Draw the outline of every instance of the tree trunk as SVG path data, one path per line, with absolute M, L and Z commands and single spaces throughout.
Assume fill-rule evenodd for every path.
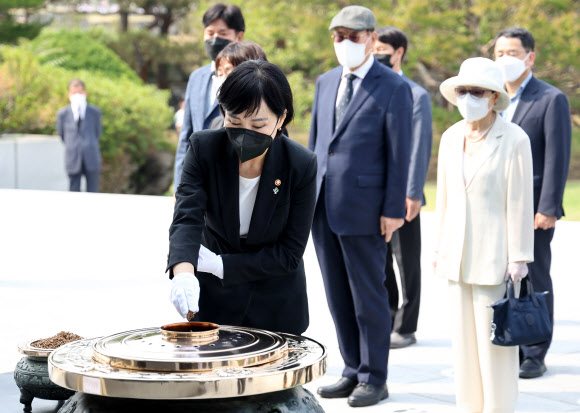
M 122 8 L 119 12 L 120 18 L 120 32 L 125 34 L 128 30 L 129 22 L 128 20 L 129 14 L 128 10 L 122 10 Z

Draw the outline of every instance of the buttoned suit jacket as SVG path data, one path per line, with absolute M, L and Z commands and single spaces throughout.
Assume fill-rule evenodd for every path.
M 212 72 L 211 71 L 211 63 L 196 70 L 191 74 L 187 85 L 184 104 L 184 115 L 182 128 L 180 134 L 176 152 L 174 172 L 174 191 L 179 184 L 183 168 L 183 164 L 187 150 L 189 146 L 189 139 L 194 132 L 208 129 L 211 121 L 219 115 L 219 111 L 217 99 L 208 107 L 206 107 L 206 101 L 208 97 Z
M 520 127 L 505 120 L 498 115 L 486 138 L 484 144 L 474 161 L 475 173 L 466 185 L 463 172 L 464 140 L 465 120 L 460 121 L 447 130 L 442 137 L 439 150 L 437 185 L 437 231 L 436 248 L 438 252 L 436 273 L 451 280 L 480 285 L 498 285 L 502 283 L 509 262 L 532 262 L 534 251 L 534 227 L 532 157 L 529 138 Z
M 65 146 L 65 168 L 68 175 L 75 175 L 81 173 L 82 165 L 84 162 L 86 170 L 92 172 L 101 170 L 102 164 L 99 142 L 102 133 L 101 110 L 95 106 L 87 104 L 86 110 L 79 129 L 77 121 L 75 121 L 71 106 L 69 105 L 59 110 L 57 117 L 56 126 L 57 132 L 63 141 Z
M 170 231 L 170 245 L 167 269 L 172 277 L 171 267 L 180 262 L 190 262 L 196 267 L 200 243 L 222 257 L 224 273 L 223 281 L 211 274 L 196 272 L 201 286 L 199 318 L 221 324 L 240 325 L 248 318 L 255 324 L 245 326 L 301 334 L 308 327 L 308 307 L 304 266 L 302 258 L 308 239 L 314 213 L 316 184 L 316 158 L 312 152 L 283 135 L 274 139 L 266 155 L 246 241 L 240 241 L 239 202 L 239 159 L 228 138 L 225 128 L 196 132 L 192 136 L 184 164 L 183 178 L 177 190 L 174 216 Z
M 380 216 L 402 219 L 405 215 L 405 204 L 411 135 L 412 97 L 409 85 L 397 74 L 375 60 L 350 102 L 340 123 L 335 127 L 335 104 L 342 73 L 342 67 L 335 68 L 320 76 L 317 81 L 312 113 L 309 147 L 318 157 L 317 190 L 318 197 L 323 179 L 325 180 L 325 203 L 328 222 L 333 232 L 340 235 L 374 235 L 380 232 Z
M 511 122 L 520 126 L 530 138 L 533 161 L 534 181 L 534 199 L 535 211 L 547 215 L 555 216 L 559 219 L 564 213 L 562 205 L 564 190 L 568 173 L 571 151 L 571 119 L 570 110 L 567 98 L 560 90 L 532 76 L 530 81 L 523 91 Z
M 428 92 L 422 87 L 405 76 L 402 76 L 411 88 L 413 103 L 412 126 L 412 138 L 410 152 L 410 158 L 406 197 L 422 200 L 423 206 L 425 203 L 424 188 L 431 155 L 432 143 L 432 110 L 430 96 Z

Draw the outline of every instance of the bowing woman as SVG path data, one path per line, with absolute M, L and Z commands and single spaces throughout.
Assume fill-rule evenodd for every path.
M 224 128 L 195 132 L 190 138 L 190 148 L 186 154 L 181 182 L 177 190 L 173 222 L 170 228 L 170 245 L 167 269 L 172 280 L 171 301 L 182 316 L 186 317 L 189 311 L 196 312 L 194 320 L 214 322 L 219 324 L 251 327 L 296 334 L 304 333 L 309 323 L 307 296 L 303 255 L 309 235 L 315 206 L 317 161 L 312 152 L 283 135 L 281 131 L 293 118 L 293 101 L 290 85 L 281 70 L 271 63 L 253 59 L 236 67 L 221 86 L 218 99 L 225 121 Z

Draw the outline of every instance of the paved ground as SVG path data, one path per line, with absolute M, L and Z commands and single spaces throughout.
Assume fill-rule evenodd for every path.
M 52 335 L 61 330 L 68 330 L 88 337 L 105 335 L 136 328 L 159 325 L 179 320 L 169 300 L 169 283 L 163 274 L 167 251 L 167 233 L 173 207 L 171 198 L 115 195 L 76 194 L 57 192 L 0 190 L 0 412 L 19 411 L 9 375 L 20 357 L 16 349 L 18 341 Z M 370 412 L 453 412 L 454 399 L 447 316 L 445 281 L 434 277 L 429 265 L 433 227 L 433 213 L 422 213 L 424 243 L 422 304 L 416 346 L 391 352 L 388 383 L 391 396 L 382 404 L 362 410 Z M 580 412 L 580 271 L 575 261 L 579 250 L 580 223 L 560 222 L 553 243 L 554 259 L 553 270 L 556 304 L 556 324 L 554 341 L 547 359 L 548 372 L 542 379 L 521 380 L 517 412 L 551 413 L 560 412 Z M 334 382 L 341 376 L 342 364 L 313 247 L 310 243 L 305 254 L 310 304 L 311 326 L 305 334 L 324 343 L 329 351 L 328 375 L 307 386 L 313 393 L 318 386 Z M 344 400 L 322 400 L 321 404 L 328 413 L 351 411 Z M 54 411 L 55 402 L 34 403 L 38 412 Z

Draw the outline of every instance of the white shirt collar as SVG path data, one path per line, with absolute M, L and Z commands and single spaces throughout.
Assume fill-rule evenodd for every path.
M 402 70 L 399 70 L 398 74 L 401 76 L 405 75 L 404 74 Z
M 211 64 L 210 69 L 210 73 L 214 76 L 218 75 L 217 74 L 215 61 L 212 61 Z
M 362 79 L 366 76 L 373 64 L 375 60 L 373 55 L 371 54 L 367 61 L 362 65 L 354 71 L 352 71 L 349 69 L 343 66 L 343 71 L 342 75 L 343 77 L 347 74 L 352 73 L 359 78 Z

